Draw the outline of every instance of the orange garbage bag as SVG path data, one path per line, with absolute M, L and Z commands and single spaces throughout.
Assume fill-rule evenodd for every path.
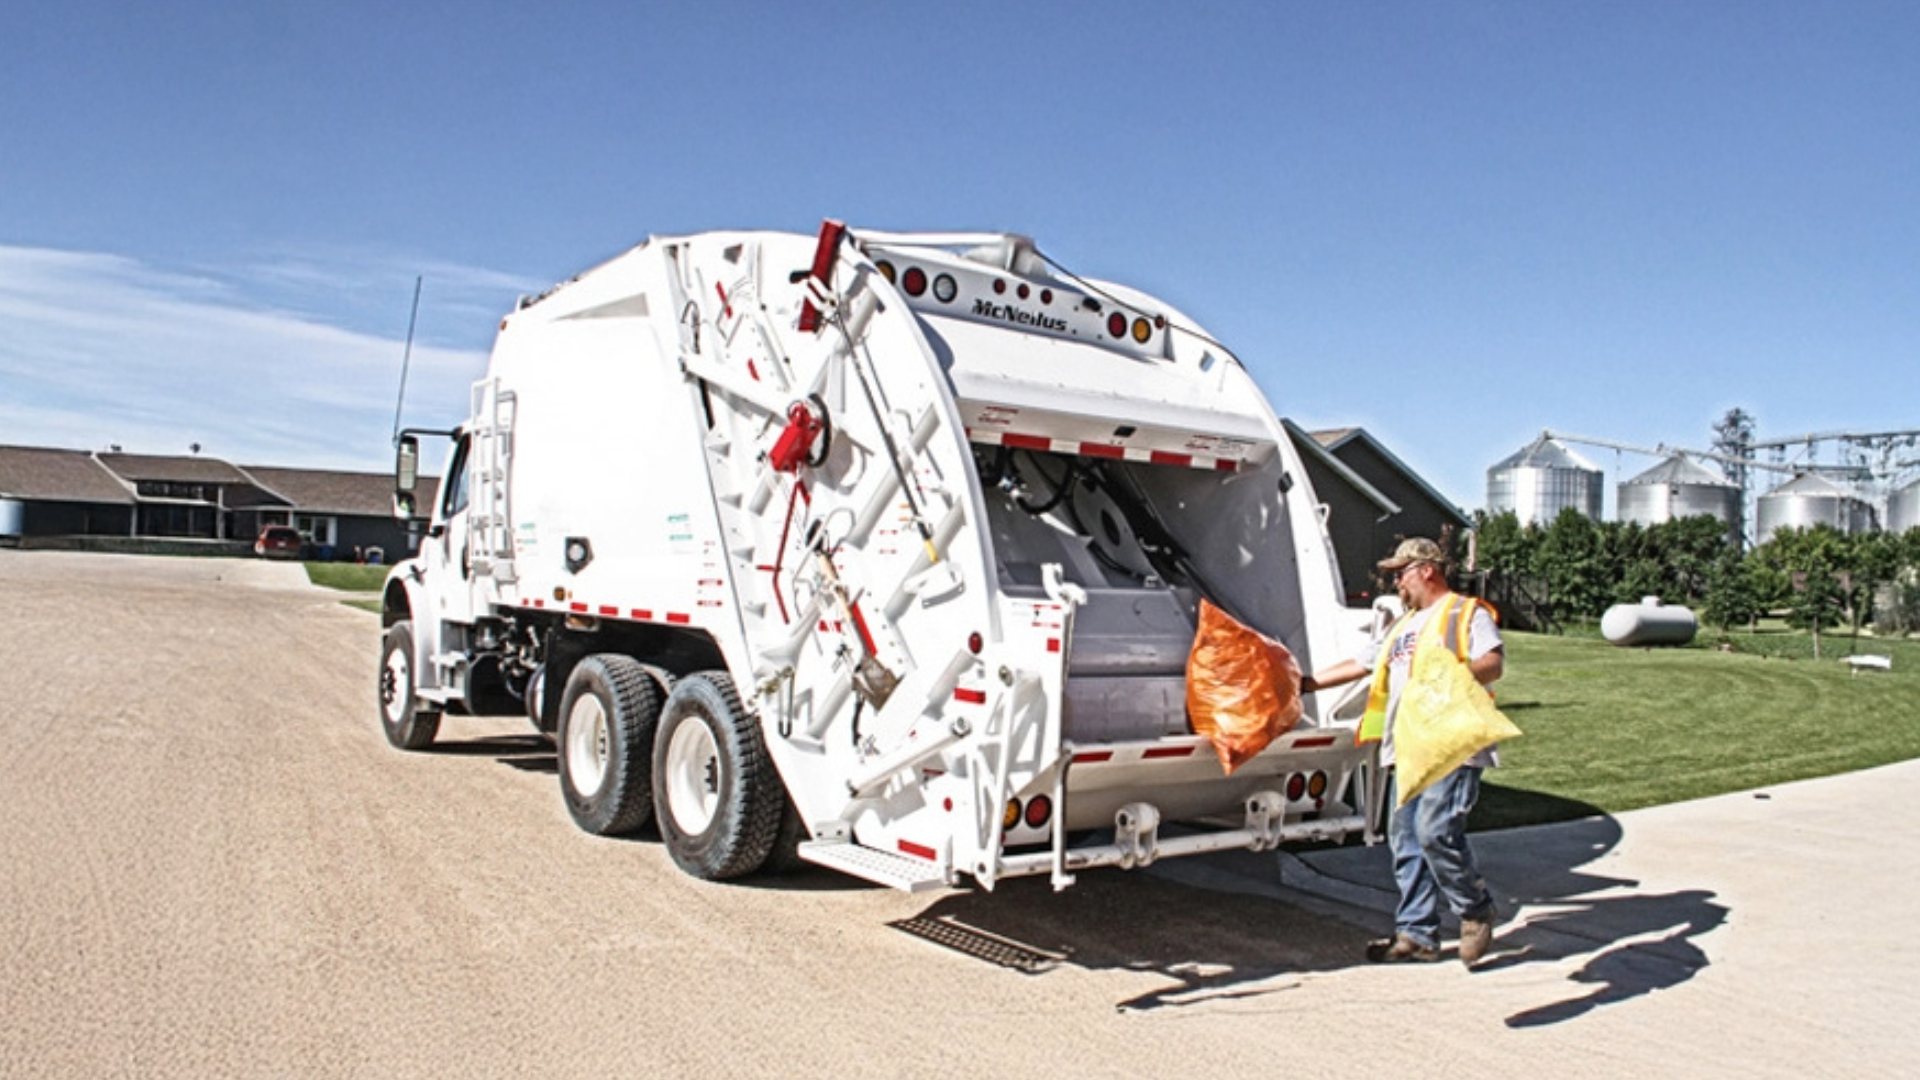
M 1187 666 L 1187 710 L 1193 731 L 1212 741 L 1227 775 L 1267 747 L 1273 739 L 1290 730 L 1303 714 L 1298 663 L 1284 646 L 1243 625 L 1207 601 L 1202 600 L 1196 637 Z

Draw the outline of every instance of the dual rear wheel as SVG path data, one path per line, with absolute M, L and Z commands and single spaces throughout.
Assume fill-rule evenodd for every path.
M 602 653 L 581 661 L 572 672 L 562 699 L 557 737 L 562 791 L 569 812 L 584 831 L 603 836 L 631 834 L 653 819 L 672 858 L 684 871 L 708 881 L 750 875 L 769 861 L 788 811 L 786 795 L 765 748 L 758 725 L 745 713 L 729 675 L 714 670 L 681 678 L 664 696 L 654 676 L 630 657 Z

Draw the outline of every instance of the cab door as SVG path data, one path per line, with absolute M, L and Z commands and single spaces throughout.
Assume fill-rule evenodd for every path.
M 465 644 L 465 629 L 473 620 L 473 599 L 470 514 L 471 433 L 463 431 L 457 435 L 441 487 L 434 525 L 422 546 L 421 553 L 428 565 L 427 579 L 437 624 L 442 628 L 439 653 L 462 651 Z

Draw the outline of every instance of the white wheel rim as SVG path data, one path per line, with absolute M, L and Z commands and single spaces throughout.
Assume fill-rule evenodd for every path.
M 411 694 L 410 665 L 405 649 L 395 648 L 388 653 L 382 687 L 383 707 L 385 716 L 390 723 L 398 724 L 404 717 Z
M 591 694 L 584 694 L 575 703 L 568 718 L 566 737 L 566 750 L 569 782 L 578 794 L 590 797 L 597 793 L 605 782 L 610 756 L 610 735 L 607 714 L 599 699 Z
M 665 765 L 668 808 L 677 827 L 687 836 L 697 836 L 705 832 L 716 816 L 719 800 L 719 755 L 717 743 L 707 726 L 698 716 L 689 716 L 675 727 L 667 748 Z

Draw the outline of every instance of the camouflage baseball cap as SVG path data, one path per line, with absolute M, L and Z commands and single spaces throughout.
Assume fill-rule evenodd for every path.
M 1417 562 L 1427 562 L 1444 565 L 1447 560 L 1443 551 L 1437 543 L 1429 539 L 1416 537 L 1405 539 L 1400 543 L 1391 557 L 1378 563 L 1379 570 L 1397 571 Z

